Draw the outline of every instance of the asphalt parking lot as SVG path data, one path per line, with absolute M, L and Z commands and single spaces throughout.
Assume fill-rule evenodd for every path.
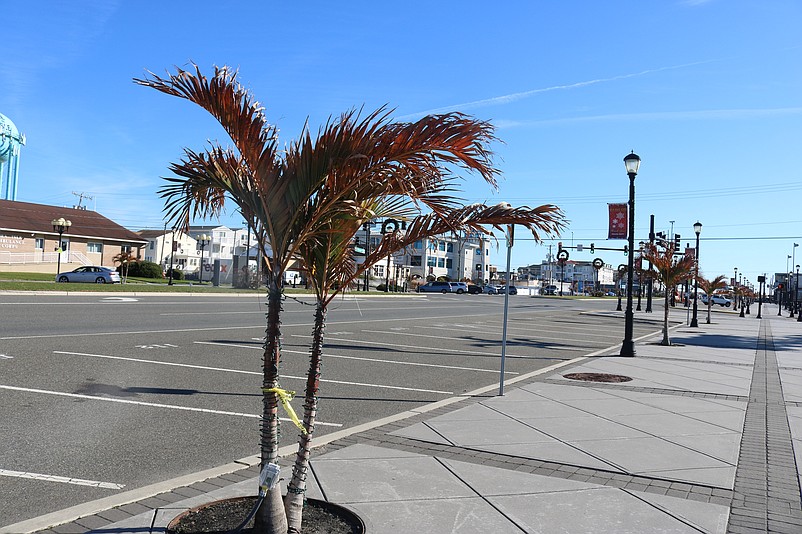
M 0 295 L 4 325 L 0 341 L 0 484 L 6 497 L 0 503 L 0 526 L 211 467 L 258 453 L 264 297 L 147 295 L 134 297 L 78 294 L 66 296 L 44 295 Z M 341 299 L 332 304 L 328 318 L 317 433 L 323 435 L 499 382 L 503 295 L 428 295 L 408 297 Z M 615 300 L 569 300 L 510 296 L 505 376 L 514 376 L 620 344 L 623 334 L 623 315 L 614 313 Z M 310 299 L 286 300 L 282 329 L 283 337 L 282 388 L 302 390 L 314 310 Z M 657 331 L 656 313 L 647 321 L 635 320 L 635 337 Z M 296 432 L 291 424 L 283 423 L 282 446 L 295 442 Z M 292 403 L 301 412 L 301 398 Z

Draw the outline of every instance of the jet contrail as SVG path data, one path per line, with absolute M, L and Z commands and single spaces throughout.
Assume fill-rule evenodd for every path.
M 708 60 L 696 62 L 645 70 L 639 72 L 579 82 L 536 89 L 469 102 L 442 107 L 396 117 L 400 120 L 412 119 L 426 115 L 498 105 L 507 104 L 541 93 L 553 91 L 571 89 L 593 85 L 601 83 L 637 77 L 658 72 L 689 67 L 713 62 L 719 60 Z

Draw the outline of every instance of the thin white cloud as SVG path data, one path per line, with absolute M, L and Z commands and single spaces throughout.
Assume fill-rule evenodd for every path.
M 684 5 L 693 7 L 706 4 L 711 2 L 714 0 L 683 0 L 679 2 L 682 5 Z
M 555 91 L 572 89 L 594 85 L 602 83 L 638 77 L 663 71 L 679 69 L 713 62 L 719 60 L 708 60 L 644 70 L 639 72 L 566 84 L 508 94 L 475 101 L 451 105 L 396 117 L 400 120 L 407 120 L 421 117 L 426 115 L 465 110 L 512 103 L 538 94 Z
M 778 117 L 802 114 L 802 107 L 788 107 L 786 108 L 740 109 L 704 110 L 664 112 L 655 112 L 597 115 L 591 116 L 525 121 L 508 120 L 502 119 L 492 121 L 498 129 L 521 127 L 607 121 L 675 120 L 734 120 L 756 118 Z

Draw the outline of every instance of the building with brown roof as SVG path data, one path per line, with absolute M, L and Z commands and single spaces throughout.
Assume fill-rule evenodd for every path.
M 94 211 L 7 200 L 0 200 L 0 271 L 55 272 L 60 253 L 62 271 L 71 270 L 82 265 L 93 265 L 114 267 L 113 258 L 122 252 L 129 252 L 137 258 L 141 258 L 141 249 L 147 244 L 147 240 Z M 64 232 L 59 243 L 59 234 L 53 225 L 53 221 L 61 218 L 68 220 L 72 223 Z

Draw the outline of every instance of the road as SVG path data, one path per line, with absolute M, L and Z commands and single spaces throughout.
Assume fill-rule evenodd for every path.
M 266 312 L 265 297 L 157 295 L 125 297 L 87 294 L 68 295 L 0 295 L 4 323 L 0 340 L 0 480 L 0 525 L 10 524 L 78 504 L 205 469 L 258 453 L 262 342 Z M 317 433 L 324 435 L 499 382 L 503 296 L 433 295 L 418 297 L 381 297 L 339 300 L 331 305 L 327 323 Z M 506 373 L 509 378 L 609 347 L 619 347 L 623 334 L 622 313 L 614 314 L 615 300 L 572 300 L 510 296 Z M 302 392 L 314 309 L 309 299 L 286 300 L 282 328 L 283 340 L 282 387 Z M 656 313 L 647 321 L 635 320 L 635 338 L 658 330 Z M 297 431 L 287 422 L 283 423 L 282 446 L 295 442 Z M 300 414 L 302 398 L 291 403 Z

